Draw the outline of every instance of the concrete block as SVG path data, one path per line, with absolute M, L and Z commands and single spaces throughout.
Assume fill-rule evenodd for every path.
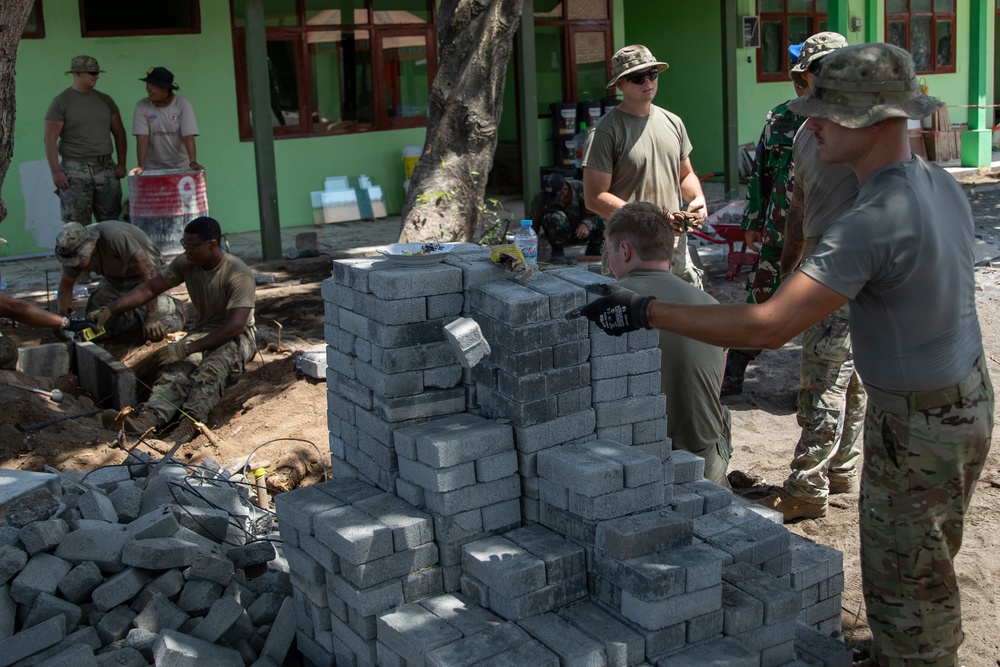
M 537 524 L 529 524 L 504 534 L 503 538 L 508 540 L 544 562 L 546 583 L 553 583 L 586 573 L 586 554 L 581 546 L 546 528 Z
M 94 562 L 88 561 L 73 568 L 58 582 L 57 589 L 62 597 L 71 602 L 78 603 L 88 599 L 95 588 L 104 582 L 104 577 L 100 570 Z
M 103 521 L 110 523 L 116 523 L 118 520 L 117 513 L 111 500 L 103 493 L 95 491 L 88 491 L 77 498 L 77 507 L 80 511 L 84 519 Z
M 594 356 L 592 351 L 591 365 L 592 379 L 596 380 L 635 375 L 659 371 L 661 366 L 659 349 L 654 349 L 602 356 Z M 594 338 L 590 338 L 593 344 Z
M 730 583 L 764 603 L 764 611 L 763 624 L 769 625 L 796 618 L 800 609 L 800 595 L 785 583 L 767 575 L 751 579 L 735 578 L 727 578 Z
M 226 537 L 229 527 L 230 516 L 225 510 L 185 505 L 176 515 L 179 526 L 186 528 L 208 539 L 221 543 Z M 151 535 L 148 537 L 169 537 L 174 535 Z
M 444 331 L 445 336 L 455 356 L 464 368 L 473 368 L 484 358 L 490 355 L 492 350 L 478 323 L 474 319 L 461 317 L 445 326 Z
M 5 584 L 0 586 L 0 640 L 6 640 L 14 634 L 17 611 L 17 603 L 10 597 L 9 586 Z
M 191 615 L 201 615 L 208 612 L 211 607 L 221 596 L 223 587 L 214 582 L 199 580 L 186 582 L 177 603 L 179 608 Z
M 445 493 L 436 493 L 426 490 L 424 495 L 426 506 L 430 511 L 442 515 L 451 515 L 479 508 L 483 508 L 497 503 L 520 497 L 520 475 L 512 475 L 506 478 L 492 482 L 482 483 Z
M 36 625 L 26 629 L 0 642 L 0 667 L 6 667 L 43 650 L 61 642 L 66 635 L 66 619 L 62 614 Z
M 233 547 L 227 550 L 227 557 L 239 568 L 247 568 L 270 562 L 275 558 L 276 554 L 275 548 L 272 542 L 261 540 L 257 540 L 237 547 Z
M 82 618 L 82 612 L 79 606 L 47 593 L 40 593 L 35 599 L 21 627 L 27 628 L 37 625 L 58 615 L 65 615 L 67 622 L 67 628 L 75 628 Z
M 667 627 L 711 612 L 721 608 L 721 583 L 713 587 L 689 593 L 685 593 L 663 600 L 652 601 L 644 600 L 625 589 L 622 593 L 621 610 L 623 617 L 645 628 L 653 630 Z
M 537 466 L 539 476 L 567 488 L 571 488 L 578 494 L 588 497 L 595 497 L 621 490 L 624 486 L 624 470 L 622 465 L 616 461 L 593 453 L 579 445 L 566 445 L 559 447 L 554 447 L 539 453 L 537 457 Z
M 460 293 L 453 294 L 433 295 L 427 296 L 427 319 L 432 319 L 452 317 L 461 315 L 464 304 L 464 296 Z
M 382 493 L 354 502 L 354 507 L 364 512 L 384 525 L 392 531 L 394 550 L 398 552 L 425 544 L 434 539 L 433 526 L 430 516 L 390 493 Z
M 764 603 L 759 599 L 728 583 L 723 583 L 722 601 L 724 617 L 724 623 L 723 632 L 727 635 L 737 635 L 750 631 L 763 625 Z
M 587 578 L 583 574 L 545 586 L 542 588 L 517 597 L 509 597 L 496 590 L 490 589 L 490 609 L 502 617 L 511 620 L 517 620 L 556 610 L 561 607 L 583 599 L 587 599 Z
M 20 529 L 19 538 L 29 556 L 39 552 L 47 552 L 54 549 L 69 530 L 66 522 L 59 518 L 42 521 L 36 521 Z
M 37 667 L 97 667 L 98 663 L 94 654 L 94 649 L 86 644 L 74 644 L 41 662 L 37 663 Z
M 222 597 L 214 603 L 205 617 L 190 634 L 194 637 L 213 643 L 217 642 L 234 626 L 245 611 L 240 602 L 228 597 Z
M 521 502 L 517 497 L 512 499 L 495 503 L 482 508 L 483 526 L 485 531 L 509 530 L 522 524 Z
M 559 417 L 544 423 L 522 426 L 514 426 L 514 432 L 517 451 L 524 454 L 534 453 L 578 439 L 593 434 L 596 426 L 596 415 L 592 409 L 578 413 Z
M 608 667 L 628 667 L 642 662 L 645 657 L 645 640 L 640 634 L 593 602 L 586 601 L 559 610 L 558 615 L 601 644 L 607 657 Z
M 652 483 L 664 483 L 661 469 L 659 465 L 661 459 L 634 447 L 624 446 L 620 443 L 598 439 L 578 444 L 578 446 L 597 455 L 620 463 L 623 467 L 625 488 L 633 488 Z
M 130 523 L 138 518 L 141 512 L 141 503 L 143 495 L 143 491 L 135 485 L 131 483 L 126 483 L 112 490 L 108 495 L 117 516 L 117 522 L 125 524 Z M 128 469 L 122 466 L 116 466 L 116 468 Z
M 162 570 L 177 567 L 185 567 L 193 563 L 199 552 L 199 548 L 197 544 L 172 537 L 161 538 L 135 539 L 127 542 L 122 552 L 122 562 L 135 567 L 153 570 Z
M 822 665 L 822 667 L 850 667 L 853 663 L 853 650 L 842 641 L 828 635 L 802 623 L 797 623 L 795 630 L 795 651 L 799 657 L 810 664 Z
M 227 558 L 211 554 L 198 554 L 189 568 L 184 573 L 184 579 L 189 580 L 203 580 L 212 581 L 226 587 L 232 581 L 234 570 L 233 561 Z
M 528 635 L 514 623 L 505 623 L 490 626 L 475 634 L 464 637 L 427 653 L 424 663 L 429 667 L 472 667 L 503 651 L 511 649 L 529 640 Z
M 5 545 L 0 548 L 0 584 L 5 584 L 13 577 L 22 571 L 28 561 L 28 554 L 17 546 Z
M 680 651 L 659 658 L 656 664 L 660 667 L 689 667 L 690 665 L 713 664 L 725 665 L 729 667 L 760 667 L 759 656 L 750 652 L 734 639 L 728 637 L 721 640 L 711 640 L 685 648 Z
M 344 560 L 354 565 L 385 557 L 393 553 L 393 531 L 387 526 L 357 508 L 346 506 L 328 510 L 315 518 L 315 535 L 318 540 L 330 548 Z
M 143 512 L 139 518 L 129 524 L 125 529 L 128 535 L 135 539 L 146 539 L 173 536 L 181 526 L 173 510 L 169 506 L 163 505 Z M 148 487 L 145 495 L 149 495 L 150 490 Z M 151 488 L 157 477 L 150 484 Z M 172 497 L 168 490 L 166 495 Z
M 282 604 L 268 634 L 263 647 L 260 651 L 260 660 L 269 660 L 276 666 L 284 664 L 285 659 L 295 635 L 295 616 L 291 598 L 286 598 Z
M 55 556 L 66 560 L 73 564 L 80 564 L 92 560 L 104 573 L 115 573 L 125 568 L 122 562 L 122 551 L 129 536 L 124 526 L 109 525 L 101 528 L 79 528 L 68 533 L 55 550 Z
M 134 373 L 120 361 L 101 347 L 89 341 L 75 341 L 74 346 L 74 357 L 81 388 L 88 392 L 96 404 L 117 409 L 136 405 L 138 384 Z
M 394 435 L 396 444 L 411 442 L 416 455 L 408 457 L 435 468 L 444 468 L 475 461 L 481 458 L 511 450 L 514 446 L 513 436 L 510 426 L 487 419 L 464 414 L 432 420 L 424 424 L 400 429 Z
M 518 621 L 519 626 L 557 655 L 561 664 L 588 665 L 601 665 L 606 664 L 607 657 L 602 644 L 563 618 L 553 613 L 547 613 Z
M 510 597 L 519 596 L 540 588 L 546 584 L 546 570 L 544 561 L 528 552 L 509 540 L 499 537 L 493 537 L 466 544 L 462 550 L 462 566 L 465 571 L 491 588 L 501 589 Z
M 377 393 L 373 399 L 373 412 L 378 416 L 390 422 L 396 423 L 421 418 L 425 418 L 462 412 L 465 410 L 465 390 L 461 386 L 447 389 L 425 389 L 421 374 L 420 384 L 421 390 L 404 395 L 392 396 Z
M 405 268 L 388 269 L 369 273 L 369 288 L 372 294 L 383 299 L 392 300 L 419 295 L 424 296 L 457 293 L 463 291 L 462 270 L 444 263 L 423 268 L 419 271 L 415 272 Z
M 594 497 L 584 496 L 570 490 L 568 494 L 569 512 L 580 516 L 585 519 L 601 521 L 624 516 L 630 514 L 656 509 L 663 507 L 665 488 L 663 484 L 657 483 L 651 483 L 640 487 L 628 488 Z
M 595 547 L 621 561 L 659 551 L 681 547 L 691 544 L 693 535 L 691 521 L 669 510 L 658 510 L 623 517 L 602 522 L 597 525 Z
M 171 630 L 163 630 L 153 647 L 153 651 L 157 665 L 165 667 L 199 667 L 210 664 L 214 667 L 244 667 L 244 662 L 239 653 L 235 650 L 215 645 L 197 638 Z
M 136 627 L 154 634 L 158 634 L 164 629 L 170 629 L 175 630 L 181 627 L 190 616 L 162 594 L 156 593 L 133 620 Z
M 103 645 L 105 645 L 123 638 L 131 628 L 133 622 L 136 617 L 136 613 L 126 606 L 120 606 L 113 609 L 107 613 L 93 626 L 97 633 Z
M 131 648 L 139 652 L 152 658 L 152 648 L 158 637 L 158 633 L 153 633 L 141 628 L 134 628 L 128 632 L 124 639 L 117 643 L 124 647 Z
M 14 601 L 24 605 L 31 605 L 40 593 L 54 593 L 60 580 L 67 574 L 72 567 L 70 563 L 56 556 L 44 553 L 38 553 L 30 558 L 22 570 L 12 581 L 10 585 L 10 594 Z
M 96 587 L 92 594 L 93 600 L 99 610 L 107 611 L 119 605 L 126 603 L 138 594 L 148 579 L 148 572 L 142 569 L 131 567 L 110 577 L 103 583 Z
M 24 373 L 35 376 L 48 377 L 57 377 L 70 373 L 71 349 L 66 343 L 58 342 L 18 347 L 18 356 L 17 369 Z
M 364 616 L 376 615 L 386 610 L 404 603 L 402 588 L 402 583 L 397 580 L 390 581 L 361 590 L 342 577 L 331 574 L 328 578 L 328 595 L 341 600 L 358 613 Z
M 96 657 L 98 667 L 147 667 L 149 664 L 139 651 L 133 648 L 123 648 L 103 653 Z
M 462 638 L 462 633 L 447 622 L 417 603 L 410 603 L 380 615 L 377 620 L 379 640 L 408 661 L 423 661 L 423 657 L 429 652 Z
M 674 450 L 671 456 L 674 468 L 674 484 L 680 484 L 696 481 L 704 478 L 704 459 L 684 450 Z
M 646 418 L 665 414 L 666 406 L 666 397 L 660 393 L 652 396 L 643 396 L 631 397 L 616 401 L 596 402 L 594 406 L 597 418 L 597 426 L 603 428 L 618 426 L 633 423 L 637 414 Z
M 399 472 L 401 478 L 426 490 L 442 493 L 471 485 L 476 483 L 476 465 L 472 462 L 465 463 L 445 468 L 436 468 L 405 458 L 398 458 Z M 508 477 L 513 472 L 507 472 Z
M 377 585 L 389 580 L 395 579 L 434 565 L 438 563 L 438 545 L 431 542 L 375 560 L 355 565 L 342 560 L 341 575 L 357 587 L 362 589 Z

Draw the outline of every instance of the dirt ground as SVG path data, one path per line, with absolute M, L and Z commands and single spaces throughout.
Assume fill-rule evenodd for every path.
M 329 275 L 330 257 L 257 264 L 257 271 L 275 273 L 276 283 L 258 286 L 256 318 L 264 348 L 213 412 L 207 424 L 222 442 L 217 446 L 201 435 L 181 448 L 177 456 L 194 463 L 210 456 L 223 463 L 255 451 L 254 466 L 267 465 L 269 487 L 279 490 L 321 480 L 328 457 L 325 383 L 308 378 L 294 367 L 295 351 L 323 344 L 323 303 L 319 293 L 321 281 Z M 23 432 L 15 428 L 95 408 L 90 400 L 77 389 L 75 377 L 33 378 L 20 373 L 0 372 L 0 463 L 1 467 L 40 470 L 47 465 L 58 468 L 87 469 L 120 461 L 124 456 L 112 432 L 102 427 L 99 414 Z M 724 399 L 733 412 L 734 454 L 731 467 L 759 475 L 772 485 L 783 482 L 798 434 L 794 406 L 798 383 L 799 339 L 779 350 L 764 352 L 749 369 L 743 395 Z M 1000 653 L 1000 637 L 995 583 L 1000 571 L 1000 448 L 993 448 L 967 518 L 964 546 L 958 560 L 966 638 L 959 657 L 966 667 L 996 667 Z M 846 641 L 864 651 L 870 641 L 860 590 L 856 496 L 835 496 L 827 518 L 790 524 L 790 530 L 844 552 L 843 624 Z M 979 317 L 994 379 L 1000 375 L 1000 270 L 980 267 L 977 271 Z M 735 281 L 724 280 L 725 266 L 707 263 L 707 289 L 723 302 L 743 302 L 746 271 Z M 106 345 L 150 381 L 148 355 L 156 348 L 136 340 Z M 54 341 L 50 333 L 21 325 L 3 331 L 23 343 Z M 1000 193 L 979 198 L 977 214 L 986 211 L 1000 222 Z M 13 386 L 11 382 L 44 389 L 60 388 L 67 396 L 59 405 L 41 395 Z M 165 452 L 173 442 L 168 431 L 162 441 L 150 436 L 141 447 Z M 976 185 L 998 182 L 996 176 L 986 175 Z M 126 448 L 137 444 L 129 437 Z

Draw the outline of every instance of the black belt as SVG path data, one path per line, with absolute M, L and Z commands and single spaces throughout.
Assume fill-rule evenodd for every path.
M 64 157 L 62 161 L 67 162 L 92 163 L 102 163 L 109 162 L 113 159 L 111 154 L 106 154 L 106 155 L 86 157 L 79 158 L 75 157 Z
M 973 370 L 962 380 L 958 384 L 935 390 L 898 394 L 879 389 L 866 384 L 865 388 L 869 401 L 887 412 L 898 414 L 906 414 L 912 411 L 928 410 L 958 403 L 973 391 L 980 386 L 987 374 L 982 354 L 977 360 Z

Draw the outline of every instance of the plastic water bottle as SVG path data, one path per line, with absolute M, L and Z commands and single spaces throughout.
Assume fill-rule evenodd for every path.
M 531 220 L 521 220 L 519 229 L 515 236 L 514 242 L 516 247 L 521 251 L 527 265 L 532 269 L 537 269 L 537 253 L 538 239 L 537 235 L 533 229 Z

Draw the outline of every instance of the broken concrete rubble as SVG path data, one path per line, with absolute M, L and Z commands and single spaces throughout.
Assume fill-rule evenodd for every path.
M 415 271 L 372 259 L 335 261 L 333 278 L 325 281 L 329 444 L 337 479 L 275 498 L 294 594 L 298 647 L 307 665 L 559 665 L 740 665 L 851 664 L 850 652 L 839 639 L 843 564 L 839 552 L 790 535 L 776 513 L 749 504 L 703 478 L 704 460 L 670 448 L 660 384 L 657 333 L 644 331 L 612 339 L 582 320 L 566 321 L 561 314 L 587 301 L 586 285 L 606 279 L 574 268 L 547 272 L 518 284 L 490 261 L 487 249 L 460 249 L 438 264 Z M 470 369 L 427 352 L 446 338 L 444 327 L 461 316 L 475 320 L 492 352 Z
M 247 487 L 229 483 L 217 464 L 192 473 L 172 463 L 147 480 L 155 461 L 135 450 L 122 465 L 110 466 L 85 473 L 61 472 L 64 483 L 39 488 L 9 503 L 0 538 L 0 665 L 207 665 L 282 664 L 294 638 L 295 623 L 288 576 L 267 535 L 255 535 L 254 528 L 271 522 L 261 520 L 264 513 L 250 503 Z M 271 564 L 273 571 L 254 578 Z

